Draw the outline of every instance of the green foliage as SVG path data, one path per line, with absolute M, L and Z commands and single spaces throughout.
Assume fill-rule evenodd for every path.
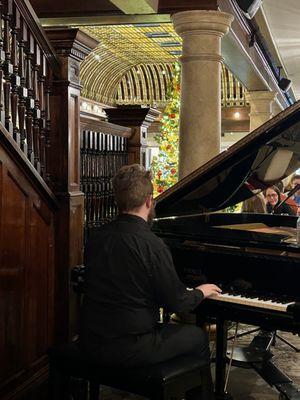
M 173 68 L 174 74 L 167 92 L 167 98 L 169 102 L 164 111 L 162 121 L 161 131 L 155 138 L 159 146 L 159 152 L 158 156 L 153 158 L 151 168 L 153 177 L 154 191 L 155 196 L 158 195 L 173 185 L 178 181 L 178 159 L 179 137 L 179 120 L 180 98 L 180 81 L 181 69 L 179 63 L 175 63 Z

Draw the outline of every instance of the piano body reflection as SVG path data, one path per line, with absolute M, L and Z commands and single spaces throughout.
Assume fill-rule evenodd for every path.
M 217 324 L 216 391 L 218 398 L 223 398 L 226 348 L 227 338 L 226 321 L 236 321 L 256 325 L 268 330 L 282 330 L 299 333 L 300 329 L 299 303 L 300 299 L 300 250 L 296 242 L 296 225 L 297 217 L 285 215 L 224 213 L 223 210 L 251 197 L 264 189 L 295 172 L 300 166 L 300 103 L 296 103 L 205 164 L 158 197 L 156 209 L 156 218 L 153 228 L 154 232 L 164 240 L 171 250 L 175 266 L 182 281 L 190 288 L 205 282 L 216 283 L 222 287 L 224 293 L 215 300 L 205 300 L 197 311 L 198 318 L 214 319 Z

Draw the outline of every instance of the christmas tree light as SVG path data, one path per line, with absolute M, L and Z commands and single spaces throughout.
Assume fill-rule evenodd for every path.
M 155 138 L 159 146 L 159 153 L 157 157 L 153 157 L 151 167 L 153 179 L 154 191 L 154 195 L 157 196 L 173 185 L 178 181 L 178 158 L 179 136 L 179 120 L 180 98 L 180 81 L 181 69 L 179 63 L 175 63 L 173 69 L 174 73 L 167 92 L 167 98 L 169 101 L 163 113 L 161 131 Z

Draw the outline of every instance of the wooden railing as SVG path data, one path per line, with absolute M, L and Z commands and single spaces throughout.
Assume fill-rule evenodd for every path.
M 81 134 L 81 189 L 85 195 L 85 226 L 86 238 L 89 234 L 90 229 L 94 229 L 115 218 L 117 214 L 117 209 L 114 201 L 112 189 L 112 178 L 120 167 L 128 163 L 128 139 L 125 137 L 88 130 L 84 130 Z
M 54 54 L 49 43 L 44 35 L 34 14 L 29 3 L 25 0 L 0 0 L 0 20 L 2 29 L 0 29 L 0 121 L 13 138 L 16 144 L 20 147 L 39 174 L 47 181 L 51 179 L 48 168 L 49 151 L 51 144 L 50 97 L 53 76 L 59 67 L 59 63 Z

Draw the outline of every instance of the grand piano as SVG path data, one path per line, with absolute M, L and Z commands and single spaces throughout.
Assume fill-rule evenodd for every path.
M 251 197 L 295 172 L 300 166 L 300 103 L 298 102 L 276 116 L 238 142 L 180 181 L 157 198 L 156 216 L 153 227 L 154 232 L 164 240 L 170 248 L 176 269 L 182 281 L 190 288 L 205 282 L 216 283 L 222 287 L 224 293 L 216 299 L 204 301 L 196 311 L 198 320 L 211 320 L 217 323 L 216 388 L 217 398 L 225 398 L 224 388 L 227 335 L 227 321 L 237 321 L 258 326 L 266 330 L 282 330 L 300 334 L 300 248 L 296 242 L 296 225 L 297 217 L 287 215 L 243 213 L 227 213 L 223 211 Z M 300 399 L 296 393 L 285 398 Z

